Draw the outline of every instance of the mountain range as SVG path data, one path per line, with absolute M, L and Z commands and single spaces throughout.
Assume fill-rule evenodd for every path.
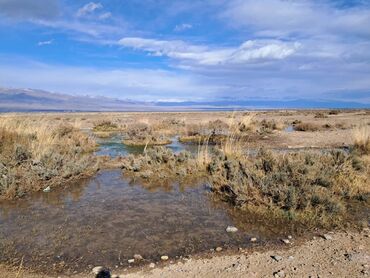
M 11 88 L 0 88 L 0 112 L 31 112 L 42 111 L 46 112 L 59 111 L 71 112 L 76 111 L 169 111 L 192 110 L 225 110 L 248 109 L 289 109 L 320 108 L 370 108 L 369 103 L 365 103 L 350 101 L 317 100 L 307 99 L 271 100 L 262 99 L 240 100 L 227 99 L 216 101 L 210 101 L 194 102 L 190 101 L 178 102 L 149 102 L 117 99 L 99 96 L 78 96 L 51 92 L 35 89 Z

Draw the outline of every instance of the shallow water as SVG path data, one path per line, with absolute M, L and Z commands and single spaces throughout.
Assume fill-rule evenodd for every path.
M 122 177 L 119 170 L 102 171 L 93 179 L 64 188 L 56 189 L 48 193 L 36 193 L 23 200 L 0 204 L 0 261 L 17 264 L 24 256 L 24 264 L 46 272 L 57 272 L 80 271 L 89 269 L 94 265 L 104 265 L 113 268 L 117 265 L 127 265 L 127 260 L 140 253 L 147 261 L 158 261 L 161 255 L 169 255 L 172 259 L 176 256 L 201 252 L 219 246 L 249 246 L 251 237 L 257 237 L 263 242 L 275 242 L 278 237 L 289 232 L 287 226 L 262 222 L 254 217 L 244 215 L 222 202 L 214 200 L 203 184 L 189 186 L 176 184 L 166 187 L 154 187 L 148 188 L 133 184 Z M 225 231 L 228 225 L 235 225 L 240 230 L 236 233 L 230 234 Z
M 129 146 L 122 143 L 123 139 L 122 135 L 116 134 L 108 138 L 97 138 L 97 142 L 99 145 L 99 149 L 94 153 L 98 156 L 109 156 L 113 158 L 120 156 L 125 156 L 129 154 L 139 154 L 143 152 L 145 146 Z M 178 136 L 174 136 L 176 137 L 171 138 L 172 143 L 164 146 L 172 150 L 176 153 L 180 152 L 184 150 L 188 151 L 195 154 L 198 150 L 198 146 L 195 144 L 184 144 L 178 141 Z
M 293 132 L 294 130 L 294 126 L 292 125 L 288 125 L 284 130 L 284 131 L 290 133 L 288 132 Z

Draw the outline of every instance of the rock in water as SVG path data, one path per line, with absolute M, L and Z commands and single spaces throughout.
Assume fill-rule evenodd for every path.
M 229 226 L 226 228 L 226 232 L 231 233 L 237 232 L 239 230 L 235 227 L 233 226 Z
M 48 188 L 47 186 L 44 190 L 43 188 L 43 192 L 47 193 L 51 191 L 51 189 L 49 185 Z

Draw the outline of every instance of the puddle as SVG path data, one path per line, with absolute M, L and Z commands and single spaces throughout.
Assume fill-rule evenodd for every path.
M 294 130 L 294 126 L 292 125 L 288 125 L 284 130 L 284 131 L 290 133 L 288 132 L 293 132 Z
M 161 255 L 176 256 L 202 252 L 218 246 L 247 247 L 250 243 L 250 237 L 257 237 L 263 242 L 273 242 L 294 228 L 284 224 L 277 224 L 272 221 L 264 222 L 254 216 L 242 214 L 225 203 L 214 200 L 211 193 L 206 190 L 204 185 L 188 186 L 176 184 L 166 187 L 152 187 L 148 189 L 139 185 L 132 184 L 121 176 L 121 170 L 109 170 L 100 173 L 92 179 L 69 187 L 56 189 L 49 193 L 36 193 L 23 200 L 0 203 L 0 262 L 18 264 L 24 257 L 24 265 L 42 272 L 63 272 L 67 274 L 73 271 L 85 271 L 96 265 L 103 265 L 113 268 L 117 265 L 127 266 L 127 260 L 138 254 L 142 255 L 146 261 L 158 261 Z M 224 231 L 228 225 L 236 226 L 240 231 L 231 234 Z
M 125 156 L 129 154 L 139 154 L 143 152 L 144 148 L 143 146 L 128 146 L 122 143 L 123 138 L 121 134 L 116 134 L 108 138 L 97 138 L 96 140 L 99 145 L 98 149 L 95 153 L 95 155 L 100 156 L 109 156 L 113 158 L 120 156 Z
M 122 143 L 123 139 L 123 136 L 119 134 L 116 134 L 108 138 L 96 138 L 99 147 L 95 154 L 99 156 L 109 156 L 113 158 L 120 156 L 125 156 L 129 154 L 139 154 L 143 152 L 145 146 L 129 146 Z M 176 153 L 184 150 L 188 151 L 192 153 L 197 153 L 198 149 L 198 144 L 184 144 L 178 141 L 178 136 L 171 138 L 172 143 L 164 146 L 171 149 Z

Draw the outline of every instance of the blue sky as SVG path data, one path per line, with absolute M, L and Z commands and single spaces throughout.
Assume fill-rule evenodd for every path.
M 176 101 L 265 100 L 281 100 L 302 99 L 340 101 L 351 101 L 370 104 L 370 1 L 288 0 L 124 0 L 107 0 L 93 1 L 71 0 L 0 0 L 0 87 L 34 88 L 79 95 L 97 95 L 147 101 Z

